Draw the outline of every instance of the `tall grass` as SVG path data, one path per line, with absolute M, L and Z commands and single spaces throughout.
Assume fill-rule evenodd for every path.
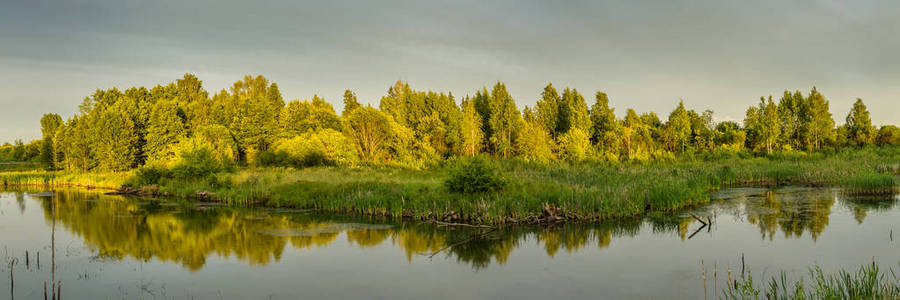
M 850 272 L 843 270 L 833 274 L 825 273 L 818 265 L 809 271 L 809 284 L 803 277 L 796 280 L 789 280 L 783 270 L 778 277 L 773 277 L 763 286 L 757 286 L 750 275 L 736 280 L 722 291 L 724 298 L 729 299 L 760 299 L 760 293 L 767 299 L 900 299 L 900 278 L 891 268 L 886 272 L 882 272 L 877 265 L 873 263 L 862 266 L 855 272 Z
M 450 163 L 440 164 L 424 170 L 414 170 L 391 167 L 339 168 L 335 167 L 293 168 L 246 168 L 195 178 L 167 179 L 156 182 L 153 190 L 165 195 L 197 197 L 199 191 L 204 198 L 236 204 L 307 208 L 325 211 L 426 219 L 438 219 L 450 216 L 456 220 L 475 223 L 496 223 L 519 222 L 541 215 L 548 206 L 558 209 L 561 218 L 595 221 L 639 216 L 654 212 L 666 212 L 709 202 L 709 192 L 724 186 L 781 184 L 845 186 L 861 193 L 874 192 L 894 182 L 889 172 L 900 160 L 900 146 L 846 150 L 829 154 L 797 154 L 747 158 L 733 157 L 708 161 L 689 159 L 652 163 L 591 163 L 542 165 L 513 160 L 497 161 L 506 183 L 501 191 L 470 194 L 451 192 L 444 184 L 454 166 Z M 54 175 L 53 183 L 71 183 L 101 187 L 116 187 L 129 182 L 139 188 L 141 180 L 128 180 L 135 173 L 85 174 L 34 172 L 0 173 L 2 183 L 46 184 Z
M 865 173 L 856 174 L 849 176 L 842 180 L 841 185 L 846 193 L 854 195 L 873 195 L 892 194 L 897 192 L 898 185 L 893 175 L 873 172 L 863 172 Z
M 0 183 L 4 186 L 49 186 L 58 185 L 113 189 L 120 187 L 132 176 L 133 172 L 82 173 L 70 173 L 59 171 L 36 171 L 26 171 L 0 172 Z

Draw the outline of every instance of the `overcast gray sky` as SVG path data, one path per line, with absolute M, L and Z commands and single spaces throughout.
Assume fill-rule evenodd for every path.
M 900 124 L 900 1 L 767 1 L 724 0 L 706 1 L 406 1 L 262 1 L 0 0 L 0 141 L 39 138 L 39 117 L 47 111 L 70 117 L 82 99 L 97 88 L 147 86 L 170 82 L 187 72 L 196 74 L 210 93 L 226 87 L 246 74 L 261 74 L 278 83 L 286 99 L 308 99 L 316 92 L 341 109 L 341 95 L 347 87 L 357 92 L 361 101 L 375 104 L 396 79 L 407 81 L 416 89 L 454 92 L 458 99 L 496 81 L 504 81 L 520 107 L 536 102 L 545 83 L 578 88 L 592 104 L 595 90 L 607 91 L 620 117 L 628 107 L 667 115 L 680 99 L 696 110 L 713 109 L 718 120 L 741 120 L 747 107 L 756 103 L 760 96 L 772 94 L 777 98 L 786 89 L 808 91 L 814 84 L 831 102 L 831 110 L 840 125 L 855 97 L 864 98 L 876 124 Z

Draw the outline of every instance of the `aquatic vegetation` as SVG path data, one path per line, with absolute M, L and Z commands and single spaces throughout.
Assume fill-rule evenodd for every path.
M 803 278 L 792 280 L 788 279 L 786 274 L 783 270 L 779 276 L 770 278 L 764 286 L 758 286 L 754 284 L 753 277 L 749 274 L 736 280 L 721 292 L 726 299 L 760 299 L 760 293 L 767 299 L 895 299 L 900 298 L 900 277 L 891 269 L 885 272 L 880 270 L 876 263 L 863 265 L 855 272 L 843 270 L 833 274 L 824 272 L 818 265 L 809 271 L 809 283 Z
M 889 174 L 870 172 L 855 174 L 842 180 L 841 185 L 844 188 L 846 193 L 853 195 L 871 195 L 892 194 L 897 192 L 899 186 L 893 175 Z

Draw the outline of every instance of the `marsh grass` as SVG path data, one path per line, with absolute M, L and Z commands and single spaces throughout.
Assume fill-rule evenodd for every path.
M 115 189 L 122 186 L 127 180 L 133 176 L 134 171 L 122 172 L 90 173 L 70 173 L 59 171 L 46 171 L 35 170 L 29 171 L 0 172 L 0 184 L 7 186 L 40 186 L 49 185 L 72 186 L 95 188 Z
M 649 213 L 666 212 L 710 202 L 709 193 L 721 187 L 732 186 L 785 185 L 843 186 L 862 194 L 876 192 L 888 185 L 889 172 L 900 160 L 900 146 L 847 150 L 829 154 L 801 154 L 747 158 L 735 157 L 710 161 L 689 159 L 644 164 L 634 163 L 591 163 L 542 165 L 513 160 L 495 161 L 501 171 L 505 183 L 502 190 L 489 193 L 454 193 L 444 185 L 455 165 L 449 162 L 421 170 L 374 166 L 357 168 L 317 167 L 299 169 L 279 167 L 250 167 L 193 178 L 158 180 L 153 190 L 165 195 L 197 198 L 198 191 L 210 199 L 241 205 L 259 205 L 316 209 L 321 211 L 425 219 L 436 219 L 452 214 L 461 221 L 473 223 L 498 223 L 519 222 L 541 214 L 546 206 L 557 207 L 563 219 L 596 221 L 639 216 Z M 99 187 L 116 187 L 142 181 L 131 179 L 136 172 L 95 174 L 74 174 L 35 171 L 0 173 L 0 182 L 7 184 L 31 184 L 66 183 Z
M 855 273 L 844 270 L 830 274 L 825 272 L 818 266 L 810 269 L 808 274 L 809 278 L 789 279 L 783 270 L 779 276 L 772 277 L 762 286 L 756 286 L 751 275 L 740 278 L 721 291 L 725 299 L 760 299 L 761 294 L 766 299 L 900 299 L 900 279 L 893 269 L 884 272 L 874 263 L 861 266 Z
M 898 185 L 893 175 L 889 174 L 870 172 L 866 172 L 846 177 L 841 183 L 845 193 L 852 195 L 888 195 L 896 193 L 898 190 Z

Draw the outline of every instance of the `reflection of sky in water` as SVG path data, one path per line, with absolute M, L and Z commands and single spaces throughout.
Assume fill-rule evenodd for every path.
M 713 204 L 693 211 L 698 216 L 715 220 L 706 228 L 687 213 L 596 225 L 562 224 L 546 227 L 518 226 L 496 231 L 444 227 L 412 223 L 396 224 L 362 218 L 324 216 L 301 210 L 240 209 L 206 206 L 202 210 L 186 204 L 131 200 L 77 191 L 61 191 L 57 196 L 56 240 L 57 272 L 68 298 L 172 297 L 231 298 L 374 298 L 485 298 L 606 297 L 695 298 L 703 292 L 699 279 L 700 259 L 711 269 L 714 261 L 722 273 L 739 267 L 742 252 L 752 272 L 772 275 L 781 268 L 796 276 L 817 262 L 822 268 L 855 267 L 874 258 L 895 270 L 900 257 L 889 237 L 898 214 L 897 199 L 847 198 L 834 189 L 792 188 L 775 189 L 741 188 L 716 191 Z M 0 201 L 0 232 L 5 258 L 20 257 L 16 270 L 16 297 L 27 298 L 42 295 L 42 281 L 50 281 L 48 272 L 51 219 L 51 196 L 5 192 Z M 42 269 L 24 268 L 24 250 L 29 250 L 32 259 L 40 252 Z

